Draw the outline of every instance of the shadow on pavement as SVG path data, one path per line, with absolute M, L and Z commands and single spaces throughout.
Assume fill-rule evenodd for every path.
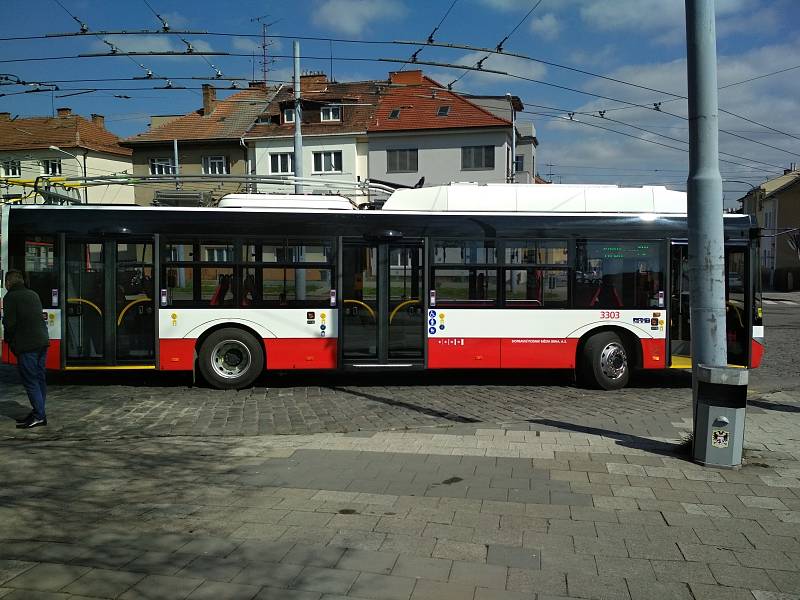
M 754 400 L 748 399 L 747 404 L 767 410 L 773 411 L 795 413 L 800 411 L 800 406 L 780 403 L 776 403 L 759 400 Z
M 616 440 L 619 446 L 647 451 L 656 454 L 680 458 L 687 458 L 686 446 L 683 442 L 679 443 L 663 442 L 644 437 L 619 432 L 601 428 L 592 427 L 551 419 L 533 419 L 528 422 L 565 430 L 607 437 Z
M 12 420 L 26 416 L 30 411 L 30 406 L 21 404 L 13 401 L 3 400 L 5 401 L 0 401 L 0 416 L 5 417 Z
M 333 386 L 331 389 L 344 393 L 356 396 L 372 401 L 391 406 L 398 407 L 410 410 L 433 417 L 459 423 L 478 423 L 480 420 L 464 416 L 449 412 L 442 411 L 408 402 L 383 397 L 347 388 Z

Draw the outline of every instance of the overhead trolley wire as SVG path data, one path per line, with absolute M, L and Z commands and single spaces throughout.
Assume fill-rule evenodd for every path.
M 419 54 L 424 48 L 425 46 L 433 43 L 435 33 L 437 32 L 459 0 L 452 0 L 452 1 L 449 7 L 441 18 L 439 22 L 434 28 L 429 35 L 426 42 L 419 46 L 412 54 L 406 63 L 401 66 L 400 71 L 403 71 L 406 66 L 410 63 L 415 63 Z

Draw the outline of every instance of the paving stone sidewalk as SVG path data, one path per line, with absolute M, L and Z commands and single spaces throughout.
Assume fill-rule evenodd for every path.
M 278 436 L 11 439 L 0 442 L 0 599 L 120 598 L 125 599 L 399 599 L 605 599 L 786 600 L 800 596 L 800 398 L 789 392 L 762 398 L 762 405 L 747 416 L 748 462 L 742 470 L 705 469 L 683 459 L 678 452 L 677 433 L 689 422 L 678 414 L 657 426 L 671 436 L 656 436 L 612 429 L 607 418 L 586 418 L 580 424 L 545 418 L 505 426 L 461 424 L 445 429 Z

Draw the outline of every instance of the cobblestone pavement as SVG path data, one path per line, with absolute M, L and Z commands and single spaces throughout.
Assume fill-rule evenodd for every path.
M 263 381 L 262 386 L 241 394 L 186 387 L 185 381 L 158 378 L 105 387 L 71 379 L 55 383 L 50 404 L 51 426 L 20 433 L 8 417 L 25 411 L 9 370 L 4 370 L 0 386 L 0 528 L 0 598 L 13 600 L 138 599 L 183 599 L 422 600 L 695 599 L 797 600 L 800 596 L 800 391 L 793 338 L 794 308 L 779 306 L 768 319 L 767 368 L 755 373 L 747 419 L 745 467 L 735 471 L 699 467 L 685 459 L 679 437 L 689 426 L 690 391 L 685 375 L 650 375 L 623 392 L 601 393 L 574 388 L 566 376 L 538 374 L 425 375 L 411 384 L 400 380 L 360 379 L 357 385 L 337 377 L 311 382 L 297 376 Z

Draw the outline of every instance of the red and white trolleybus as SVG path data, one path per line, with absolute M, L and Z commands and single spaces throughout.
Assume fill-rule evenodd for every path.
M 250 385 L 263 371 L 306 369 L 575 369 L 581 381 L 610 390 L 626 385 L 632 369 L 684 368 L 691 365 L 685 194 L 657 187 L 621 188 L 614 186 L 455 184 L 395 192 L 380 210 L 357 210 L 346 198 L 331 196 L 231 195 L 214 208 L 18 205 L 2 207 L 2 269 L 24 269 L 30 286 L 40 294 L 52 342 L 47 367 L 64 370 L 127 369 L 198 370 L 213 387 L 238 388 Z M 748 215 L 724 215 L 728 358 L 730 364 L 757 368 L 764 351 L 757 254 L 758 230 Z M 4 344 L 3 361 L 15 360 Z

